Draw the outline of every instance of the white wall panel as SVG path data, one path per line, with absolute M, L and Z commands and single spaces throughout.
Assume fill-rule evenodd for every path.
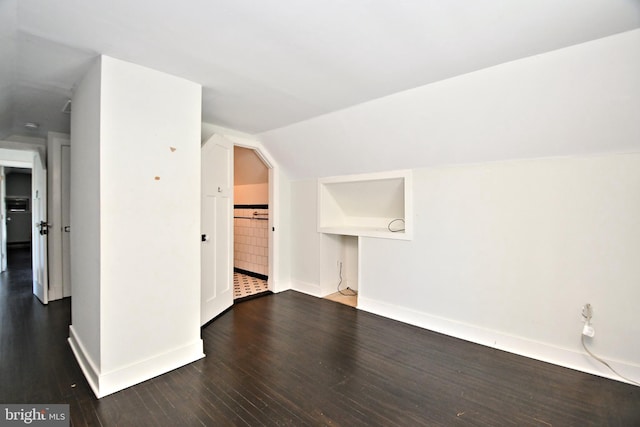
M 640 78 L 640 29 L 496 66 L 395 94 L 259 135 L 265 146 L 293 179 L 307 179 L 328 176 L 513 159 L 640 150 Z
M 581 307 L 588 302 L 594 307 L 595 338 L 591 342 L 592 349 L 598 354 L 640 374 L 640 356 L 637 345 L 636 303 L 640 298 L 640 265 L 636 260 L 640 247 L 640 154 L 629 154 L 510 162 L 471 166 L 414 170 L 416 218 L 414 240 L 409 242 L 388 241 L 380 239 L 361 239 L 361 270 L 362 280 L 361 307 L 459 337 L 568 366 L 609 375 L 606 369 L 584 357 L 580 342 L 582 326 Z M 552 354 L 551 348 L 563 350 L 560 355 Z

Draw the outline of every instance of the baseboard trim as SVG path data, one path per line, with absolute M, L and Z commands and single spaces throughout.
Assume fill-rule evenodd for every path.
M 68 341 L 76 359 L 89 385 L 97 398 L 101 397 L 99 393 L 99 370 L 86 350 L 86 348 L 75 332 L 73 325 L 69 325 L 69 336 Z
M 298 281 L 294 281 L 292 284 L 291 289 L 296 291 L 317 297 L 322 297 L 322 290 L 320 286 L 316 284 L 306 282 Z
M 199 339 L 192 343 L 126 366 L 102 374 L 86 351 L 71 324 L 69 342 L 73 352 L 90 386 L 97 398 L 101 398 L 108 395 L 148 380 L 188 364 L 205 357 L 203 350 L 203 340 Z
M 274 287 L 271 289 L 273 293 L 278 293 L 293 289 L 291 284 L 292 283 L 283 281 L 275 280 L 272 279 L 272 283 L 269 285 Z
M 431 315 L 418 311 L 371 299 L 365 298 L 359 295 L 357 308 L 378 315 L 429 330 L 489 347 L 579 371 L 622 382 L 632 384 L 617 376 L 585 353 L 523 338 L 484 328 Z M 617 371 L 631 379 L 640 379 L 640 366 L 635 365 L 616 360 L 603 359 L 616 368 Z M 576 338 L 576 345 L 580 345 L 580 334 Z

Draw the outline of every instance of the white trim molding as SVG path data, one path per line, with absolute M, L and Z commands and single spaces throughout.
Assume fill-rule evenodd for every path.
M 108 395 L 132 386 L 188 364 L 205 357 L 203 351 L 203 342 L 200 338 L 195 342 L 129 365 L 104 373 L 99 370 L 88 354 L 71 325 L 69 341 L 73 352 L 90 386 L 97 398 L 101 398 Z
M 613 373 L 603 365 L 584 353 L 503 333 L 498 331 L 483 328 L 473 325 L 459 322 L 391 304 L 358 296 L 358 309 L 415 326 L 478 344 L 549 363 L 622 382 L 630 383 Z M 640 366 L 616 360 L 602 359 L 616 368 L 614 369 L 631 379 L 640 378 Z M 579 342 L 580 338 L 579 334 L 575 339 Z

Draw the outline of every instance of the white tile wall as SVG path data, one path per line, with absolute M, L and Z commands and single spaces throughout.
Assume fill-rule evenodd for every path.
M 234 267 L 248 271 L 264 275 L 268 275 L 268 220 L 268 209 L 254 209 L 234 208 Z M 263 215 L 254 216 L 254 211 Z

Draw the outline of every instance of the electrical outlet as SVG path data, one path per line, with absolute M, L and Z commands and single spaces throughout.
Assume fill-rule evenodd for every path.
M 585 324 L 582 331 L 583 335 L 590 337 L 594 337 L 595 333 L 595 331 L 592 325 L 588 323 L 585 323 Z
M 586 303 L 582 308 L 582 316 L 584 324 L 582 334 L 589 337 L 594 337 L 595 333 L 594 327 L 592 326 L 591 322 L 593 314 L 593 310 L 590 303 Z
M 586 303 L 582 308 L 582 317 L 583 322 L 585 322 L 589 323 L 591 320 L 593 313 L 592 307 L 590 303 Z

